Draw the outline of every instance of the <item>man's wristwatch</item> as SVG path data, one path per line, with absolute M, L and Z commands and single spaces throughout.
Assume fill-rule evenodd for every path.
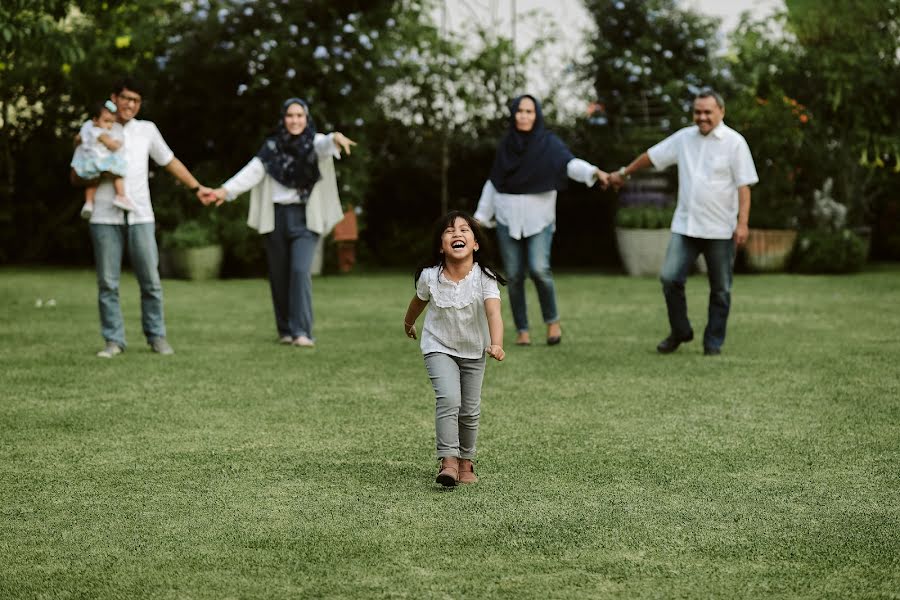
M 617 172 L 620 177 L 624 180 L 628 181 L 631 177 L 626 171 L 626 167 L 620 167 Z

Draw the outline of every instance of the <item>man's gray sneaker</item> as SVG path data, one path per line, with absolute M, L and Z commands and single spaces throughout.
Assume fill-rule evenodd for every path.
M 172 348 L 164 337 L 158 337 L 149 342 L 149 344 L 152 350 L 153 351 L 162 355 L 170 355 L 174 354 L 174 349 Z
M 123 349 L 117 344 L 107 340 L 105 348 L 97 353 L 96 357 L 107 358 L 111 358 L 123 352 Z

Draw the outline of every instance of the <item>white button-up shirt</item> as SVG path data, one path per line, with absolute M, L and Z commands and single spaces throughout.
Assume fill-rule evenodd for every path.
M 742 136 L 722 122 L 706 136 L 702 135 L 696 125 L 684 128 L 647 150 L 651 162 L 659 170 L 677 163 L 679 184 L 676 210 L 671 225 L 672 232 L 691 237 L 710 239 L 730 239 L 736 227 L 739 204 L 737 188 L 758 183 L 758 177 L 748 145 Z
M 168 146 L 154 123 L 150 121 L 133 119 L 124 124 L 124 146 L 122 151 L 127 164 L 127 171 L 124 180 L 126 194 L 136 208 L 129 214 L 128 220 L 129 224 L 151 223 L 155 221 L 150 196 L 148 176 L 150 157 L 160 166 L 165 166 L 175 158 L 174 154 Z M 100 184 L 96 193 L 93 212 L 90 222 L 96 224 L 125 224 L 124 211 L 112 205 L 115 195 L 115 190 L 111 180 L 103 179 Z
M 557 192 L 553 190 L 547 192 L 531 194 L 508 194 L 498 192 L 489 179 L 484 185 L 474 218 L 489 227 L 494 218 L 509 229 L 509 235 L 516 240 L 535 235 L 556 222 L 556 206 Z M 583 160 L 575 158 L 567 162 L 567 174 L 570 179 L 584 183 L 590 187 L 596 182 L 596 173 L 597 167 Z
M 473 268 L 462 281 L 454 282 L 444 277 L 442 267 L 438 266 L 423 269 L 416 284 L 416 294 L 419 299 L 429 303 L 421 334 L 421 349 L 424 354 L 438 352 L 466 359 L 480 359 L 491 342 L 484 300 L 500 297 L 498 282 L 484 273 L 478 263 L 474 263 Z

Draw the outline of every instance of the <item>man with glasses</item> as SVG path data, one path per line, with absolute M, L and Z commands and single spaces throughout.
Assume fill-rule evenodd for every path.
M 96 356 L 110 358 L 123 352 L 126 346 L 124 324 L 119 299 L 119 285 L 123 253 L 126 248 L 140 288 L 143 332 L 152 350 L 162 355 L 175 353 L 167 340 L 164 320 L 162 287 L 158 269 L 158 249 L 155 236 L 155 220 L 150 198 L 148 159 L 152 159 L 200 197 L 211 190 L 201 185 L 167 145 L 154 123 L 135 118 L 140 111 L 143 89 L 135 80 L 123 79 L 114 86 L 110 97 L 117 109 L 117 121 L 123 127 L 125 141 L 123 149 L 128 166 L 124 180 L 127 195 L 135 207 L 128 213 L 114 206 L 115 191 L 111 180 L 102 179 L 96 193 L 94 210 L 90 220 L 90 229 L 96 265 L 101 332 L 106 345 Z
M 706 260 L 710 288 L 707 325 L 703 337 L 704 355 L 719 355 L 725 339 L 727 320 L 730 308 L 733 265 L 736 245 L 741 245 L 747 240 L 750 205 L 750 186 L 759 181 L 748 145 L 742 136 L 723 122 L 725 111 L 723 97 L 707 88 L 696 95 L 693 105 L 694 126 L 685 127 L 652 147 L 628 165 L 611 174 L 610 182 L 617 190 L 633 172 L 652 166 L 662 170 L 677 163 L 679 184 L 676 210 L 671 225 L 672 232 L 661 274 L 671 333 L 657 345 L 657 352 L 665 354 L 673 352 L 683 343 L 693 340 L 694 333 L 688 318 L 685 285 L 689 270 L 701 252 Z

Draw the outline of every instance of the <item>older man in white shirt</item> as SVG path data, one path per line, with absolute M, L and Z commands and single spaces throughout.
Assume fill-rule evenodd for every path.
M 166 337 L 161 281 L 158 270 L 158 249 L 155 236 L 155 221 L 150 197 L 148 177 L 148 162 L 151 158 L 200 197 L 212 190 L 201 185 L 167 145 L 154 123 L 136 119 L 142 100 L 140 85 L 129 78 L 116 83 L 110 98 L 117 107 L 117 119 L 124 132 L 124 149 L 127 166 L 125 181 L 126 192 L 134 207 L 128 213 L 114 205 L 115 191 L 111 181 L 104 179 L 97 188 L 94 210 L 90 220 L 90 228 L 96 264 L 101 332 L 106 346 L 96 354 L 103 358 L 110 358 L 121 353 L 126 347 L 124 323 L 119 300 L 119 284 L 123 254 L 126 248 L 140 288 L 143 333 L 153 352 L 166 355 L 174 352 Z
M 661 169 L 677 164 L 679 181 L 677 205 L 671 226 L 672 233 L 661 275 L 671 332 L 657 347 L 658 352 L 666 354 L 675 351 L 681 343 L 692 341 L 694 335 L 687 313 L 685 283 L 690 268 L 701 252 L 706 260 L 710 289 L 707 324 L 703 337 L 704 355 L 719 355 L 724 342 L 730 306 L 735 248 L 747 240 L 751 193 L 749 188 L 759 180 L 748 145 L 742 136 L 724 123 L 725 106 L 721 96 L 712 90 L 703 90 L 695 98 L 693 108 L 694 125 L 684 128 L 652 147 L 627 166 L 610 175 L 610 183 L 618 189 L 635 171 L 652 166 Z

